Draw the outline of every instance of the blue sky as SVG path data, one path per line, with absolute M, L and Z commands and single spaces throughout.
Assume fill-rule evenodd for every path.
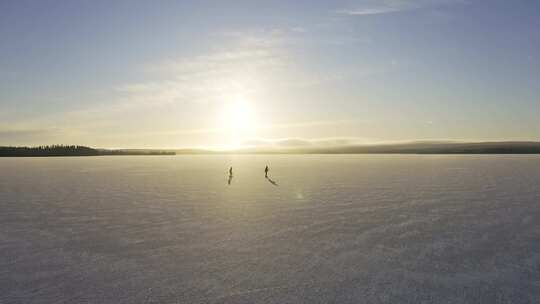
M 346 142 L 361 143 L 419 140 L 540 140 L 540 99 L 540 1 L 419 0 L 351 1 L 58 1 L 0 1 L 0 145 L 30 145 L 56 143 L 70 143 L 104 147 L 234 147 L 256 142 L 270 144 L 286 139 L 301 139 L 318 143 Z

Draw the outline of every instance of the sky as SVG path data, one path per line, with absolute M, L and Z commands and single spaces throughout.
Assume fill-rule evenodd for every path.
M 511 140 L 540 140 L 540 1 L 415 0 L 281 1 L 230 0 L 212 1 L 144 1 L 0 0 L 0 145 L 77 144 L 103 148 L 230 148 L 300 142 L 321 145 L 437 140 L 478 141 Z

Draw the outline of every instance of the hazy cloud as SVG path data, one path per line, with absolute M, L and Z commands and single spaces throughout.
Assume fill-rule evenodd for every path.
M 155 80 L 137 83 L 130 83 L 119 86 L 115 89 L 131 104 L 139 102 L 152 105 L 175 102 L 193 102 L 215 100 L 223 96 L 246 94 L 257 89 L 259 85 L 257 81 L 261 70 L 267 73 L 286 65 L 286 54 L 277 46 L 282 36 L 279 32 L 264 32 L 258 36 L 254 33 L 228 32 L 222 33 L 222 37 L 233 41 L 201 55 L 165 60 L 145 66 L 143 73 L 148 73 L 150 78 L 154 77 Z
M 58 130 L 50 129 L 4 129 L 0 131 L 0 141 L 3 145 L 24 144 L 28 144 L 45 143 L 59 134 Z
M 334 138 L 318 138 L 312 139 L 294 138 L 272 139 L 250 139 L 242 142 L 241 145 L 245 147 L 255 147 L 259 148 L 263 147 L 268 148 L 290 148 L 313 147 L 333 147 L 353 145 L 364 144 L 368 142 L 368 140 L 364 138 L 354 137 L 338 137 Z
M 349 9 L 339 10 L 338 13 L 349 15 L 371 15 L 389 13 L 399 11 L 404 9 L 405 8 L 397 7 L 381 7 L 377 8 L 367 8 Z
M 355 16 L 372 15 L 392 13 L 422 8 L 448 4 L 463 4 L 468 2 L 465 0 L 385 0 L 381 1 L 364 1 L 353 7 L 337 10 L 337 14 L 341 14 Z

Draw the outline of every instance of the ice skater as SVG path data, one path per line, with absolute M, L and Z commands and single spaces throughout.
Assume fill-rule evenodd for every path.
M 233 170 L 231 166 L 229 170 L 228 185 L 232 185 L 231 184 L 233 177 Z

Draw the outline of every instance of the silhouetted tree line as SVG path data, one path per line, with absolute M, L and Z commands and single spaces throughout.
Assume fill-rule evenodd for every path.
M 172 151 L 150 150 L 100 150 L 101 155 L 175 155 L 176 153 Z
M 84 146 L 74 145 L 46 145 L 48 146 L 28 147 L 0 147 L 0 157 L 26 157 L 49 156 L 88 156 L 111 155 L 174 155 L 175 152 L 166 151 L 144 150 L 100 150 Z
M 48 146 L 28 147 L 0 147 L 0 156 L 95 156 L 100 155 L 99 151 L 95 149 L 84 146 L 72 145 L 46 145 Z

